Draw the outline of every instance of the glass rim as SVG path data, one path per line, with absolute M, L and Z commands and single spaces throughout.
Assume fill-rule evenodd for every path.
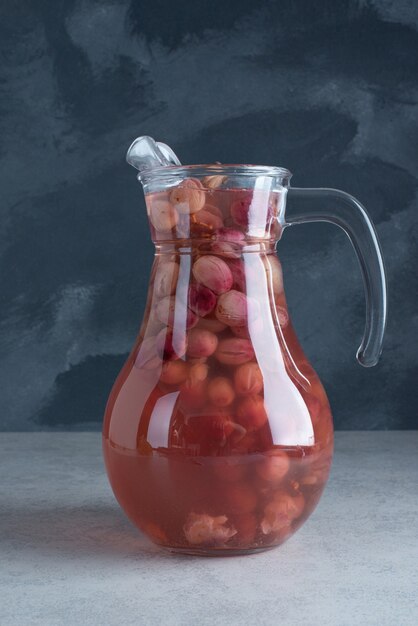
M 281 179 L 290 179 L 292 176 L 292 172 L 286 168 L 275 166 L 258 165 L 248 164 L 215 164 L 180 165 L 164 166 L 142 171 L 138 176 L 142 183 L 146 183 L 152 181 L 161 180 L 179 177 L 199 177 L 220 175 L 227 176 L 245 176 L 249 177 L 260 176 L 269 176 Z

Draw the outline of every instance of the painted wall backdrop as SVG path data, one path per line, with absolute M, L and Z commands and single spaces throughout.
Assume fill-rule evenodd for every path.
M 149 237 L 141 188 L 123 157 L 133 137 L 144 133 L 171 144 L 185 163 L 218 161 L 284 165 L 294 171 L 294 186 L 335 186 L 356 195 L 368 208 L 380 235 L 389 275 L 390 315 L 384 353 L 380 366 L 367 371 L 356 364 L 354 355 L 364 328 L 364 301 L 359 269 L 350 245 L 340 230 L 328 225 L 308 225 L 288 230 L 280 246 L 290 310 L 301 342 L 326 386 L 338 429 L 404 429 L 417 427 L 417 337 L 418 5 L 414 0 L 335 1 L 281 0 L 236 1 L 104 0 L 2 0 L 0 21 L 1 61 L 0 139 L 1 213 L 0 430 L 99 429 L 108 392 L 132 344 L 142 316 L 153 250 Z

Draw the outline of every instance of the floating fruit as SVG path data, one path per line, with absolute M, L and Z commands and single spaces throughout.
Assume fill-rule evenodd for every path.
M 169 202 L 162 200 L 155 200 L 150 203 L 149 210 L 149 218 L 156 231 L 162 233 L 168 233 L 175 227 L 178 222 L 179 218 L 178 212 L 176 210 Z
M 187 342 L 188 343 L 187 350 L 187 355 L 193 358 L 206 357 L 214 353 L 218 344 L 218 339 L 216 335 L 210 331 L 198 328 L 195 328 L 189 331 Z
M 203 317 L 213 311 L 216 305 L 217 299 L 213 291 L 206 287 L 200 284 L 192 284 L 189 289 L 188 300 L 188 305 L 191 310 L 199 316 Z
M 185 333 L 181 332 L 175 332 L 175 334 L 171 328 L 163 328 L 157 336 L 155 342 L 157 353 L 163 360 L 177 360 L 185 354 L 187 345 L 187 341 Z
M 228 291 L 232 286 L 233 281 L 231 271 L 225 261 L 213 255 L 203 255 L 193 264 L 193 275 L 197 282 L 209 288 L 216 294 L 221 294 Z
M 287 454 L 283 452 L 278 452 L 273 455 L 268 456 L 259 463 L 256 468 L 257 472 L 262 479 L 269 482 L 279 482 L 282 480 L 289 470 L 290 464 L 290 460 Z
M 159 298 L 174 294 L 176 289 L 179 271 L 179 264 L 173 261 L 169 261 L 165 263 L 159 262 L 155 273 L 153 290 L 156 297 Z
M 186 214 L 193 214 L 199 212 L 203 207 L 205 203 L 205 193 L 202 185 L 198 179 L 188 178 L 183 181 L 173 189 L 169 196 L 170 202 L 179 213 Z
M 237 368 L 234 375 L 234 379 L 235 389 L 238 395 L 248 395 L 260 393 L 263 389 L 263 377 L 259 366 L 255 363 L 246 363 Z
M 249 311 L 248 300 L 246 295 L 239 291 L 233 289 L 219 296 L 215 312 L 217 319 L 221 322 L 229 326 L 244 326 L 247 322 Z M 252 319 L 255 316 L 258 305 L 257 301 L 251 300 L 251 309 Z
M 160 376 L 160 379 L 163 383 L 171 385 L 178 385 L 182 383 L 187 379 L 188 373 L 188 365 L 183 361 L 179 360 L 177 361 L 168 361 L 163 364 Z
M 215 356 L 219 362 L 230 365 L 239 365 L 251 360 L 254 356 L 254 352 L 252 344 L 248 339 L 242 339 L 233 337 L 220 340 L 216 351 Z
M 267 414 L 264 405 L 263 399 L 257 395 L 252 395 L 244 398 L 239 405 L 237 409 L 237 421 L 249 432 L 256 430 L 263 426 L 267 421 Z
M 225 377 L 215 377 L 209 382 L 208 389 L 208 396 L 213 405 L 217 407 L 226 407 L 230 405 L 234 401 L 235 395 L 234 389 L 229 379 Z

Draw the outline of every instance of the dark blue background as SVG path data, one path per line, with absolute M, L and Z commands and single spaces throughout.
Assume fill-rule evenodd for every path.
M 146 133 L 172 145 L 185 163 L 219 161 L 284 165 L 294 171 L 294 186 L 335 186 L 356 195 L 367 207 L 380 235 L 389 276 L 390 314 L 384 354 L 379 367 L 364 371 L 353 358 L 364 328 L 364 299 L 358 266 L 349 243 L 337 228 L 326 225 L 306 225 L 287 231 L 280 246 L 290 310 L 302 344 L 326 386 L 333 407 L 336 427 L 350 429 L 408 428 L 417 427 L 417 318 L 418 26 L 418 4 L 410 0 L 335 1 L 261 1 L 65 0 L 46 1 L 2 0 L 0 38 L 2 49 L 0 119 L 1 258 L 0 383 L 2 402 L 0 429 L 99 429 L 107 394 L 132 344 L 142 316 L 152 254 L 142 195 L 133 170 L 124 163 L 126 148 L 135 136 Z

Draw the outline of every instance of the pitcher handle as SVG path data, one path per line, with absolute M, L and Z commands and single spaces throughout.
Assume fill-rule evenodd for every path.
M 377 364 L 381 353 L 386 322 L 387 306 L 387 291 L 385 270 L 380 246 L 374 226 L 364 207 L 352 196 L 340 190 L 323 188 L 295 188 L 289 187 L 287 194 L 287 203 L 284 227 L 302 223 L 323 221 L 332 223 L 342 228 L 350 240 L 356 253 L 362 272 L 366 302 L 366 318 L 364 335 L 356 356 L 359 363 L 365 367 L 371 367 Z

